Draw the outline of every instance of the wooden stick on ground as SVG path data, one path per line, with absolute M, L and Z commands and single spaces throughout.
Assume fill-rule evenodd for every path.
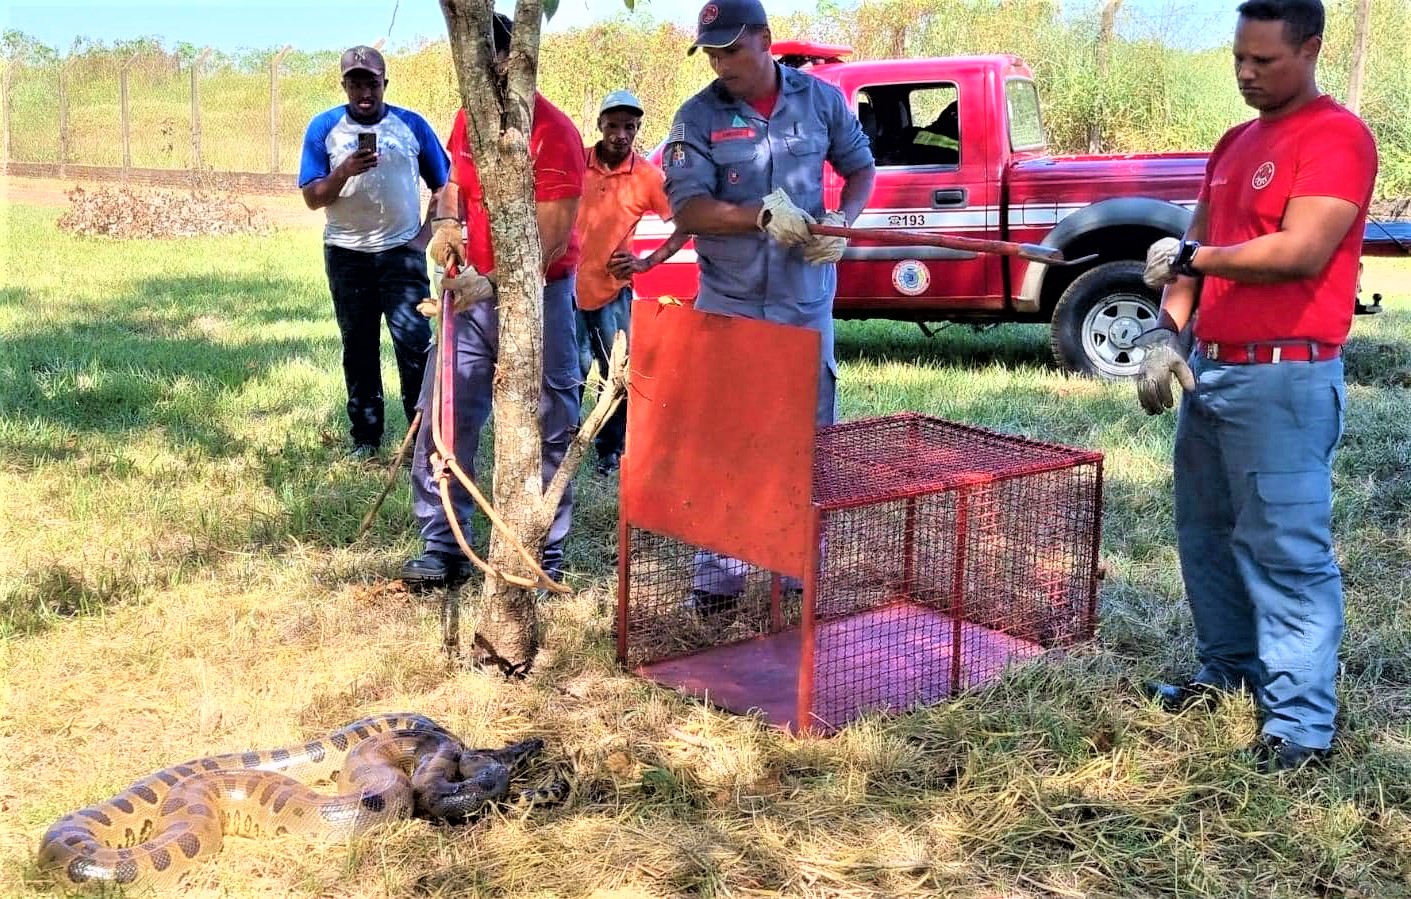
M 381 491 L 366 514 L 354 541 L 360 540 L 369 530 L 376 514 L 398 478 L 403 459 L 414 441 L 422 418 L 422 412 L 419 410 L 414 417 L 404 438 L 388 468 L 385 482 Z

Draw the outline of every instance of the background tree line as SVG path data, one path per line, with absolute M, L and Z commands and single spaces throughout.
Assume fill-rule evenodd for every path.
M 851 46 L 857 58 L 1008 52 L 1026 59 L 1039 81 L 1051 150 L 1055 152 L 1140 152 L 1209 149 L 1227 126 L 1250 116 L 1234 86 L 1225 27 L 1174 5 L 1163 15 L 1141 17 L 1122 9 L 1120 0 L 1061 4 L 1044 0 L 872 0 L 847 9 L 835 0 L 822 0 L 815 12 L 775 18 L 776 38 L 805 38 Z M 2 41 L 9 81 L 9 159 L 28 162 L 58 161 L 58 69 L 65 69 L 70 163 L 120 165 L 117 134 L 119 71 L 128 66 L 133 166 L 184 168 L 190 166 L 190 67 L 202 48 L 147 38 L 111 43 L 81 38 L 64 54 L 11 30 Z M 269 49 L 210 54 L 200 72 L 201 167 L 217 170 L 267 171 L 270 121 L 277 122 L 278 169 L 295 169 L 300 138 L 310 116 L 338 101 L 336 62 L 341 49 L 287 51 L 278 57 L 273 116 L 250 113 L 271 109 L 270 63 L 281 51 Z M 544 36 L 539 88 L 574 118 L 585 136 L 592 136 L 598 99 L 609 90 L 628 86 L 649 107 L 642 140 L 649 147 L 663 138 L 676 107 L 711 77 L 703 58 L 685 56 L 689 29 L 625 14 L 589 27 Z M 1378 137 L 1382 163 L 1378 192 L 1383 198 L 1411 195 L 1411 22 L 1411 0 L 1361 0 L 1371 14 L 1360 111 Z M 390 102 L 421 110 L 440 128 L 447 127 L 458 101 L 447 41 L 424 39 L 389 49 Z M 1345 99 L 1352 70 L 1357 0 L 1330 2 L 1321 78 L 1324 89 Z

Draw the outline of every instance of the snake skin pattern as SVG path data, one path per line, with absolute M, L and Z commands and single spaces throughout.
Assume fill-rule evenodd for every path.
M 168 767 L 140 780 L 115 797 L 64 816 L 49 828 L 39 844 L 39 867 L 61 887 L 118 885 L 131 892 L 175 886 L 202 861 L 219 852 L 225 834 L 253 836 L 295 834 L 309 839 L 346 840 L 382 823 L 414 815 L 439 822 L 462 823 L 509 795 L 510 780 L 517 767 L 543 750 L 543 740 L 529 740 L 497 750 L 466 749 L 457 737 L 429 718 L 407 712 L 362 718 L 312 742 L 281 748 L 211 756 Z M 558 801 L 568 792 L 561 780 L 547 788 L 520 792 L 522 802 Z M 325 796 L 305 784 L 331 780 L 337 793 Z

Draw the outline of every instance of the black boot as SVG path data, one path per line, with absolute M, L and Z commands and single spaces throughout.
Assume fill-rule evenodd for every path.
M 1304 746 L 1279 737 L 1265 734 L 1260 737 L 1250 749 L 1254 757 L 1254 767 L 1261 773 L 1270 774 L 1295 770 L 1307 765 L 1323 766 L 1331 756 L 1330 749 L 1321 749 Z
M 403 565 L 399 575 L 401 579 L 410 585 L 429 586 L 454 586 L 465 581 L 470 575 L 471 565 L 468 559 L 461 555 L 432 550 L 428 550 L 420 556 L 408 561 Z

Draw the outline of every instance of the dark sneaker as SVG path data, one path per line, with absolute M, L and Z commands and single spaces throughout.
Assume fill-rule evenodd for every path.
M 1250 749 L 1253 755 L 1255 769 L 1261 773 L 1269 774 L 1296 770 L 1306 765 L 1321 766 L 1326 764 L 1331 755 L 1331 750 L 1308 747 L 1287 740 L 1283 738 L 1266 734 L 1261 736 Z
M 356 462 L 368 462 L 374 460 L 379 456 L 380 448 L 377 444 L 367 443 L 361 443 L 354 446 L 349 454 L 349 458 Z
M 432 586 L 446 585 L 450 586 L 465 581 L 471 574 L 471 563 L 463 556 L 432 550 L 404 563 L 399 574 L 400 578 L 409 584 Z
M 1142 684 L 1142 691 L 1145 696 L 1158 702 L 1166 712 L 1177 713 L 1196 707 L 1209 709 L 1214 707 L 1222 696 L 1226 695 L 1229 691 L 1208 683 L 1193 681 L 1183 685 L 1178 685 L 1154 681 L 1150 681 Z
M 691 594 L 683 603 L 683 607 L 699 617 L 704 618 L 722 614 L 734 610 L 738 604 L 739 599 L 738 595 L 711 593 L 701 590 L 693 590 Z

